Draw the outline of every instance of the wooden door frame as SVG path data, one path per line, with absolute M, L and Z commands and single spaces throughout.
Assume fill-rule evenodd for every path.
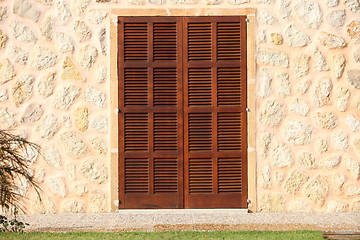
M 110 54 L 109 58 L 110 70 L 110 132 L 110 161 L 109 165 L 110 173 L 110 190 L 111 212 L 118 211 L 119 202 L 118 191 L 119 191 L 118 172 L 118 154 L 119 150 L 118 133 L 119 128 L 118 125 L 118 101 L 119 97 L 118 86 L 118 69 L 117 65 L 118 43 L 118 29 L 117 22 L 118 16 L 246 16 L 249 20 L 247 27 L 247 106 L 250 111 L 247 116 L 247 140 L 248 150 L 247 154 L 248 196 L 249 201 L 248 210 L 255 213 L 258 209 L 257 204 L 257 191 L 256 186 L 257 182 L 256 163 L 256 115 L 255 73 L 256 69 L 255 58 L 255 9 L 245 8 L 236 9 L 214 8 L 209 8 L 173 9 L 153 9 L 113 9 L 110 14 Z

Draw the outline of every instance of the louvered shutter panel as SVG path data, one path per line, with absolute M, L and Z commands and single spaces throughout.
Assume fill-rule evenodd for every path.
M 182 89 L 182 57 L 180 36 L 182 27 L 178 18 L 119 17 L 119 54 L 118 58 L 119 88 L 119 139 L 119 190 L 120 208 L 183 208 L 183 168 Z
M 247 206 L 246 145 L 246 30 L 245 17 L 186 17 L 184 21 L 184 96 L 184 119 L 185 142 L 184 146 L 185 166 L 185 207 L 190 208 L 238 208 Z
M 246 93 L 246 26 L 245 17 L 119 17 L 119 60 L 118 64 L 119 84 L 119 198 L 121 202 L 120 208 L 247 208 L 247 164 Z

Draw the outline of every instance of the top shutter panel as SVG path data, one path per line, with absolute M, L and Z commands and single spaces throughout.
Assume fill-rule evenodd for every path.
M 148 25 L 146 22 L 142 23 L 134 22 L 136 23 L 130 23 L 126 22 L 125 24 L 124 22 L 124 59 L 125 61 L 134 60 L 148 60 Z

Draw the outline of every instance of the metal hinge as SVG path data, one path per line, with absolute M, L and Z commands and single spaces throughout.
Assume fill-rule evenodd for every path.
M 120 23 L 120 21 L 117 17 L 116 23 Z
M 249 18 L 245 18 L 247 19 L 245 20 L 248 25 L 250 23 L 250 19 Z
M 246 108 L 246 112 L 250 112 L 250 108 Z
M 120 109 L 116 108 L 115 110 L 114 108 L 114 113 L 119 114 L 117 113 L 121 113 Z
M 247 203 L 248 205 L 251 204 L 251 200 L 249 199 L 247 199 Z

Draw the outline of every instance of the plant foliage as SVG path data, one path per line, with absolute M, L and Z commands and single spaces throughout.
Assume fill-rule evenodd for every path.
M 3 212 L 13 212 L 16 216 L 17 210 L 23 210 L 20 200 L 25 197 L 20 190 L 19 182 L 26 182 L 36 190 L 36 193 L 40 189 L 35 180 L 29 167 L 29 154 L 34 151 L 39 152 L 39 146 L 19 136 L 3 130 L 0 130 L 0 207 Z

